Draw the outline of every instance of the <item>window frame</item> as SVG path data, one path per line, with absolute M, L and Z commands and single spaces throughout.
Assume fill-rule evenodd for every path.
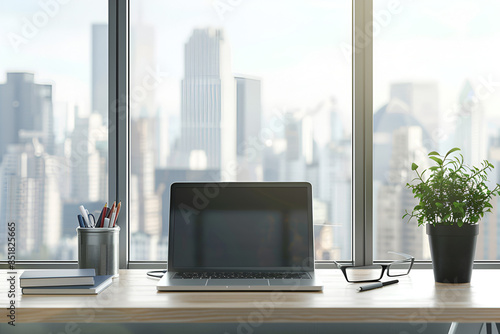
M 352 260 L 353 265 L 368 265 L 373 263 L 373 95 L 373 0 L 352 0 L 352 160 Z M 109 160 L 109 190 L 108 197 L 120 199 L 122 203 L 120 218 L 121 223 L 120 244 L 120 269 L 166 268 L 166 261 L 130 261 L 129 196 L 130 158 L 130 129 L 129 62 L 130 0 L 108 0 L 109 68 L 109 126 L 108 130 Z M 49 261 L 16 261 L 16 269 L 35 268 L 77 268 L 77 261 Z M 500 269 L 500 261 L 474 261 L 474 268 L 491 269 Z M 316 269 L 335 268 L 332 261 L 316 261 Z M 415 261 L 415 268 L 432 268 L 431 261 Z M 8 261 L 0 261 L 0 269 L 8 269 Z

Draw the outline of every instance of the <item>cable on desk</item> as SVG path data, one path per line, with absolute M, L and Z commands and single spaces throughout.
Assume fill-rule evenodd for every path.
M 168 270 L 155 270 L 147 272 L 147 274 L 149 277 L 158 278 L 162 278 L 163 276 L 167 271 Z

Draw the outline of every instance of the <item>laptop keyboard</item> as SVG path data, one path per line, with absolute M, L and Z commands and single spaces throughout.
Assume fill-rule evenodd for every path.
M 305 272 L 238 272 L 177 272 L 173 278 L 176 279 L 309 279 L 311 278 L 309 274 Z

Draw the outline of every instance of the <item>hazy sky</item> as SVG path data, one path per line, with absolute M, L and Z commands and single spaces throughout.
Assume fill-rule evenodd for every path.
M 175 1 L 153 0 L 131 0 L 131 21 L 154 26 L 156 45 L 153 66 L 170 74 L 156 93 L 157 102 L 168 113 L 174 114 L 179 112 L 180 84 L 183 74 L 183 47 L 194 28 L 212 26 L 224 28 L 231 46 L 233 72 L 261 77 L 263 89 L 263 105 L 266 113 L 276 107 L 310 109 L 331 96 L 336 97 L 347 124 L 350 120 L 351 94 L 351 64 L 345 53 L 345 46 L 351 42 L 351 1 L 327 0 L 280 0 L 274 1 L 252 0 L 233 1 L 221 0 Z M 376 1 L 374 6 L 376 30 L 374 53 L 374 108 L 378 108 L 388 101 L 390 83 L 405 81 L 433 81 L 439 83 L 440 109 L 444 110 L 455 103 L 466 78 L 496 82 L 500 80 L 498 61 L 500 57 L 500 20 L 496 17 L 500 10 L 500 2 L 491 0 L 476 1 L 424 0 Z M 37 82 L 54 84 L 54 98 L 56 106 L 78 104 L 85 112 L 90 106 L 91 40 L 91 24 L 107 22 L 107 0 L 72 0 L 56 9 L 35 35 L 26 39 L 17 53 L 9 41 L 13 33 L 22 36 L 22 28 L 43 10 L 38 0 L 0 1 L 0 82 L 5 81 L 5 71 L 34 71 Z M 483 101 L 489 115 L 499 114 L 500 98 L 498 86 Z M 390 13 L 391 3 L 398 9 Z

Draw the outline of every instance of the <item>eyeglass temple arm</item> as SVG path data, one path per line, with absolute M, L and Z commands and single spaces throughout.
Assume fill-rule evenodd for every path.
M 415 258 L 411 255 L 404 253 L 396 252 L 392 251 L 388 251 L 388 253 L 399 255 L 405 257 L 405 259 L 403 260 L 393 261 L 396 262 L 402 262 L 413 259 Z
M 343 265 L 333 260 L 332 260 L 336 265 L 339 270 Z

